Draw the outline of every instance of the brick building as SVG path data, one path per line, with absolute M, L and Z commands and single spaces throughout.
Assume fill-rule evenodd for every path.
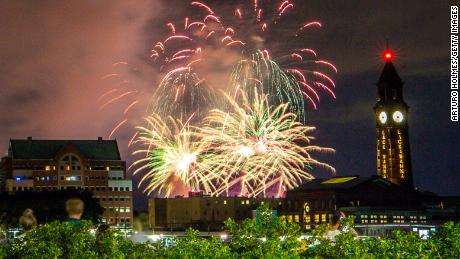
M 76 189 L 89 190 L 93 193 L 93 197 L 98 200 L 101 206 L 105 208 L 102 219 L 111 225 L 122 226 L 131 226 L 133 217 L 132 182 L 126 175 L 126 162 L 121 159 L 116 140 L 104 140 L 100 137 L 96 140 L 35 140 L 30 137 L 26 139 L 11 139 L 7 156 L 2 158 L 0 177 L 0 190 L 12 193 L 24 191 L 35 191 Z
M 149 218 L 150 227 L 156 230 L 184 230 L 190 227 L 201 230 L 221 231 L 226 219 L 230 218 L 236 221 L 241 221 L 247 218 L 253 218 L 256 209 L 263 204 L 268 204 L 274 208 L 281 205 L 281 199 L 275 198 L 258 198 L 236 197 L 213 197 L 200 194 L 198 195 L 190 195 L 190 197 L 162 198 L 150 198 L 148 202 Z

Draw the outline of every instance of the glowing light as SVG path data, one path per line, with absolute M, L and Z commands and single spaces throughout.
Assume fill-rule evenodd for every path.
M 145 119 L 147 123 L 146 127 L 137 127 L 139 133 L 133 143 L 142 147 L 132 153 L 133 155 L 142 156 L 131 165 L 136 168 L 133 173 L 142 175 L 139 185 L 140 188 L 145 183 L 144 190 L 149 194 L 154 191 L 167 197 L 171 195 L 176 185 L 180 182 L 190 189 L 197 191 L 203 190 L 204 192 L 209 193 L 215 190 L 212 181 L 214 177 L 208 169 L 206 162 L 213 160 L 206 159 L 206 149 L 205 142 L 201 141 L 201 137 L 196 134 L 195 129 L 190 127 L 187 123 L 183 124 L 178 120 L 168 117 L 165 121 L 159 114 L 153 114 Z
M 384 53 L 384 59 L 388 61 L 390 61 L 394 58 L 394 54 L 392 52 L 388 51 L 387 51 L 385 52 Z
M 268 188 L 278 188 L 277 196 L 281 196 L 285 190 L 298 186 L 304 180 L 312 179 L 311 171 L 304 167 L 321 166 L 335 173 L 334 168 L 313 158 L 311 152 L 333 152 L 333 149 L 309 145 L 312 138 L 307 134 L 315 129 L 296 121 L 296 115 L 288 111 L 288 104 L 281 104 L 277 106 L 272 106 L 267 103 L 268 97 L 264 94 L 259 94 L 254 90 L 253 99 L 248 98 L 244 92 L 240 95 L 241 105 L 233 98 L 226 95 L 230 108 L 228 112 L 218 109 L 212 110 L 205 120 L 205 125 L 202 129 L 202 136 L 214 155 L 212 159 L 212 170 L 215 174 L 216 191 L 212 194 L 217 195 L 228 193 L 229 189 L 239 186 L 241 195 L 250 196 L 265 195 Z
M 379 115 L 379 118 L 380 122 L 384 124 L 384 122 L 385 124 L 387 120 L 387 116 L 386 112 L 382 111 Z
M 403 112 L 397 111 L 396 110 L 393 114 L 393 116 L 392 116 L 394 121 L 398 123 L 401 123 L 402 122 L 404 117 L 402 113 Z
M 246 157 L 250 157 L 250 156 L 254 155 L 254 151 L 249 147 L 245 146 L 241 146 L 238 150 L 239 154 L 240 154 Z

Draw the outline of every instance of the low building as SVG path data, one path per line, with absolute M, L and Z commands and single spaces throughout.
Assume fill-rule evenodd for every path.
M 11 139 L 7 156 L 2 159 L 2 190 L 10 193 L 26 191 L 38 192 L 48 190 L 62 190 L 71 189 L 90 190 L 105 210 L 102 216 L 103 220 L 112 225 L 121 227 L 131 226 L 133 217 L 132 182 L 126 175 L 126 162 L 121 159 L 116 140 L 104 140 L 100 138 L 93 140 L 35 140 L 30 137 L 26 139 Z
M 430 231 L 441 222 L 433 222 L 432 215 L 423 204 L 423 198 L 418 191 L 402 187 L 376 176 L 371 177 L 347 176 L 325 179 L 315 179 L 287 192 L 280 214 L 292 221 L 297 222 L 306 230 L 310 230 L 323 223 L 331 223 L 333 214 L 339 210 L 354 218 L 358 233 L 365 235 L 385 235 L 394 229 L 406 229 L 421 232 Z
M 281 206 L 281 199 L 271 198 L 257 198 L 235 197 L 213 197 L 201 195 L 188 195 L 192 197 L 160 198 L 151 198 L 148 203 L 149 217 L 149 222 L 152 229 L 159 230 L 164 230 L 179 231 L 191 227 L 199 230 L 210 231 L 217 231 L 221 230 L 226 219 L 230 218 L 236 221 L 241 221 L 247 218 L 253 218 L 255 215 L 255 210 L 260 206 L 264 204 L 268 204 L 272 207 Z

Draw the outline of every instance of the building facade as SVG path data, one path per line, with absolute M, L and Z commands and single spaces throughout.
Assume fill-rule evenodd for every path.
M 148 200 L 149 222 L 152 229 L 170 231 L 168 230 L 179 231 L 184 230 L 190 227 L 200 230 L 209 231 L 221 231 L 225 221 L 230 218 L 237 221 L 255 217 L 255 210 L 262 205 L 267 204 L 275 208 L 281 205 L 281 199 L 273 198 L 257 198 L 235 197 L 213 197 L 201 195 L 190 195 L 190 197 L 162 198 L 152 198 Z
M 316 179 L 287 192 L 280 214 L 289 220 L 300 224 L 304 230 L 310 230 L 321 224 L 332 222 L 333 215 L 339 210 L 354 218 L 356 229 L 359 234 L 372 236 L 377 235 L 381 236 L 387 234 L 394 229 L 410 229 L 415 228 L 429 231 L 440 222 L 433 222 L 431 214 L 422 204 L 422 199 L 419 192 L 402 187 L 380 177 L 343 176 L 326 179 Z
M 11 139 L 7 156 L 2 159 L 2 173 L 3 177 L 2 190 L 11 193 L 25 191 L 33 191 L 31 192 L 74 189 L 91 191 L 94 197 L 105 210 L 102 216 L 103 221 L 115 226 L 131 226 L 133 218 L 132 183 L 126 174 L 126 163 L 122 160 L 115 140 L 104 140 L 100 137 L 96 140 L 35 140 L 30 137 L 26 139 Z
M 403 84 L 392 62 L 392 54 L 388 51 L 385 55 L 386 62 L 378 82 L 378 95 L 377 102 L 374 107 L 376 121 L 377 137 L 377 175 L 393 183 L 410 188 L 413 188 L 412 170 L 410 150 L 408 123 L 408 115 L 409 107 L 404 100 L 403 95 Z

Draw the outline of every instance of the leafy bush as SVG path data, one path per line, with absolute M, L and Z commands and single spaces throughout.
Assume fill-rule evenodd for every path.
M 310 247 L 304 252 L 303 256 L 310 258 L 458 258 L 460 254 L 460 224 L 450 222 L 442 225 L 438 232 L 434 233 L 426 240 L 422 239 L 414 232 L 395 230 L 390 237 L 384 238 L 373 237 L 362 239 L 358 239 L 349 232 L 343 232 L 333 241 L 324 238 L 324 228 L 313 232 L 313 237 L 308 244 Z M 352 227 L 349 223 L 347 227 Z
M 56 221 L 51 223 L 35 228 L 25 235 L 16 239 L 12 244 L 4 245 L 4 253 L 9 258 L 127 258 L 135 258 L 156 257 L 155 250 L 150 248 L 147 244 L 135 244 L 130 241 L 123 238 L 115 231 L 111 230 L 106 231 L 96 238 L 90 234 L 91 223 L 84 220 L 79 228 L 69 223 Z
M 161 242 L 153 243 L 137 244 L 125 239 L 114 230 L 108 230 L 95 237 L 90 234 L 91 222 L 83 222 L 81 227 L 77 228 L 68 223 L 55 222 L 35 228 L 27 234 L 10 244 L 0 244 L 0 258 L 457 258 L 460 253 L 460 223 L 446 223 L 427 240 L 422 240 L 415 234 L 410 232 L 396 231 L 388 238 L 375 238 L 357 239 L 351 232 L 343 231 L 333 242 L 324 237 L 327 226 L 323 226 L 312 232 L 312 237 L 307 241 L 299 241 L 300 229 L 296 224 L 272 217 L 268 207 L 264 207 L 259 221 L 248 219 L 239 224 L 231 220 L 226 220 L 228 239 L 223 241 L 216 237 L 208 238 L 200 237 L 198 231 L 189 229 L 185 238 L 175 239 L 169 247 L 165 247 Z M 344 225 L 349 228 L 352 223 L 349 219 Z
M 268 206 L 262 206 L 259 210 L 261 215 L 260 222 L 250 219 L 246 219 L 241 223 L 237 223 L 230 219 L 225 222 L 227 231 L 231 239 L 229 246 L 231 250 L 237 257 L 248 258 L 300 258 L 300 243 L 299 239 L 300 235 L 300 228 L 297 224 L 283 220 L 280 218 L 272 218 L 271 211 Z

